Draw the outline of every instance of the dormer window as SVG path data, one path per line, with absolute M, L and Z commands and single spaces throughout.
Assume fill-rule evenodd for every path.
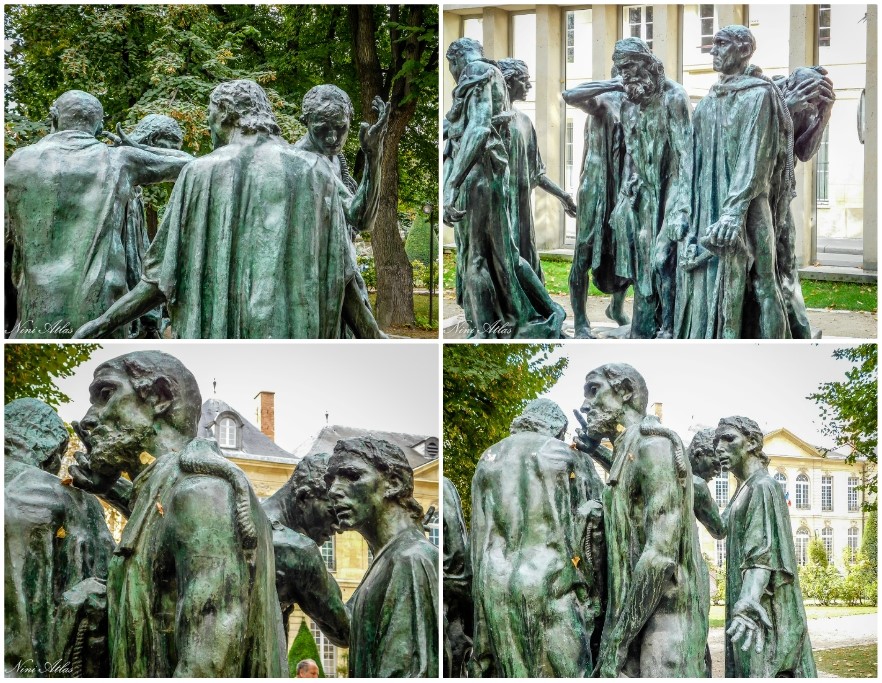
M 237 448 L 237 426 L 235 421 L 229 417 L 224 417 L 219 420 L 217 426 L 217 440 L 220 447 L 225 448 Z

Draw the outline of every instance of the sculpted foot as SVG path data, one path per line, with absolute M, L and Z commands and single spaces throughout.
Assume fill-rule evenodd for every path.
M 607 317 L 622 326 L 629 324 L 631 322 L 630 317 L 619 308 L 611 304 L 607 306 L 605 313 Z
M 575 339 L 594 339 L 596 338 L 591 329 L 590 324 L 586 323 L 576 325 L 574 332 Z

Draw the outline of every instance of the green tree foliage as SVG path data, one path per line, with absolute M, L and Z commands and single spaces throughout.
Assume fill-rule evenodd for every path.
M 509 435 L 510 424 L 528 402 L 549 390 L 561 376 L 567 365 L 566 357 L 550 363 L 549 357 L 556 347 L 552 344 L 453 344 L 443 346 L 444 427 L 444 473 L 456 486 L 462 500 L 465 519 L 470 520 L 471 481 L 477 461 L 485 449 Z
M 860 552 L 865 556 L 871 567 L 874 575 L 878 572 L 878 547 L 877 510 L 868 511 Z
M 350 94 L 356 111 L 354 129 L 344 151 L 357 178 L 363 166 L 357 135 L 359 121 L 376 119 L 369 104 L 374 94 L 391 103 L 390 130 L 384 147 L 382 197 L 389 210 L 381 210 L 374 232 L 381 238 L 376 253 L 379 287 L 379 309 L 391 309 L 386 318 L 398 320 L 401 306 L 409 307 L 402 317 L 413 319 L 410 268 L 396 225 L 399 200 L 412 211 L 437 196 L 437 127 L 438 11 L 432 6 L 371 6 L 370 11 L 343 5 L 60 5 L 6 5 L 4 33 L 10 44 L 5 65 L 9 72 L 4 96 L 6 158 L 20 146 L 31 144 L 48 132 L 49 107 L 65 90 L 80 89 L 96 95 L 105 108 L 105 128 L 112 131 L 118 122 L 130 131 L 143 116 L 153 113 L 174 117 L 184 129 L 184 150 L 201 156 L 212 150 L 206 116 L 209 92 L 223 79 L 251 78 L 266 88 L 285 138 L 293 143 L 305 130 L 299 120 L 302 97 L 313 85 L 333 82 Z M 167 201 L 169 188 L 151 187 L 144 197 L 149 211 L 160 212 Z M 407 278 L 387 277 L 399 251 Z M 367 61 L 356 58 L 367 53 Z
M 313 636 L 304 619 L 303 620 L 289 651 L 288 656 L 289 673 L 291 678 L 295 678 L 297 673 L 297 664 L 304 659 L 311 659 L 316 662 L 319 672 L 319 677 L 326 677 L 317 645 Z
M 824 543 L 816 537 L 809 541 L 807 548 L 808 563 L 819 566 L 826 567 L 829 563 Z
M 834 440 L 836 448 L 846 446 L 852 451 L 846 458 L 847 463 L 854 464 L 858 457 L 865 457 L 870 466 L 864 488 L 864 509 L 876 509 L 877 477 L 878 405 L 877 401 L 878 387 L 877 372 L 878 368 L 877 345 L 873 343 L 833 350 L 833 358 L 849 360 L 854 366 L 848 370 L 844 381 L 828 382 L 820 385 L 818 392 L 811 394 L 808 398 L 818 404 L 823 425 L 822 432 Z
M 707 554 L 702 554 L 703 558 L 707 566 L 711 581 L 711 587 L 713 590 L 710 597 L 712 605 L 724 605 L 726 597 L 726 565 L 725 560 L 719 568 L 715 563 Z
M 822 605 L 829 605 L 840 598 L 841 580 L 842 578 L 835 566 L 828 559 L 823 542 L 819 538 L 814 538 L 809 541 L 807 550 L 808 560 L 807 564 L 799 569 L 800 586 L 805 599 L 815 600 Z
M 4 349 L 4 385 L 5 399 L 7 403 L 19 398 L 38 398 L 56 409 L 63 403 L 70 402 L 70 398 L 58 389 L 55 383 L 56 378 L 71 377 L 77 367 L 88 360 L 94 351 L 101 346 L 97 344 L 5 344 Z
M 846 575 L 841 580 L 838 592 L 838 598 L 848 605 L 877 605 L 878 577 L 868 559 L 862 552 L 858 552 L 852 562 L 848 548 L 846 550 Z

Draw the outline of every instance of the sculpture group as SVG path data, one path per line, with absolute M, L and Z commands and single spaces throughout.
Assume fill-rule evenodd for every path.
M 9 676 L 216 677 L 287 677 L 286 623 L 296 603 L 334 644 L 349 648 L 350 677 L 434 677 L 438 675 L 438 552 L 424 534 L 422 508 L 413 497 L 413 471 L 400 447 L 373 437 L 339 440 L 332 453 L 305 457 L 285 486 L 261 504 L 241 469 L 222 455 L 215 440 L 195 436 L 202 402 L 195 378 L 175 357 L 159 352 L 134 352 L 107 361 L 96 369 L 90 389 L 91 406 L 83 420 L 72 425 L 85 447 L 63 481 L 57 476 L 68 441 L 67 429 L 52 408 L 33 398 L 14 401 L 5 407 L 5 670 Z M 361 534 L 375 556 L 360 585 L 346 604 L 318 546 L 343 529 Z M 120 542 L 115 546 L 106 526 L 99 498 L 127 518 Z
M 612 297 L 607 314 L 633 338 L 808 338 L 812 337 L 799 284 L 790 201 L 795 195 L 794 162 L 811 158 L 817 150 L 834 101 L 833 85 L 822 67 L 799 68 L 787 78 L 769 79 L 750 60 L 757 46 L 750 30 L 738 25 L 721 28 L 714 37 L 711 53 L 719 79 L 693 111 L 684 88 L 666 77 L 663 63 L 640 38 L 626 38 L 615 43 L 612 79 L 584 83 L 561 93 L 566 103 L 586 111 L 585 152 L 576 201 L 545 176 L 531 122 L 511 104 L 525 97 L 528 75 L 523 61 L 485 59 L 479 42 L 465 37 L 451 44 L 446 54 L 457 83 L 445 122 L 444 217 L 455 230 L 457 253 L 456 295 L 473 338 L 558 338 L 563 336 L 561 310 L 543 287 L 530 206 L 530 191 L 538 186 L 560 199 L 567 213 L 576 217 L 577 237 L 569 283 L 576 338 L 594 338 L 585 308 L 590 272 L 598 288 Z M 634 286 L 631 318 L 622 310 L 627 287 Z
M 377 121 L 360 127 L 359 138 L 366 162 L 360 185 L 351 178 L 341 153 L 354 111 L 348 95 L 331 84 L 312 88 L 303 99 L 303 121 L 309 133 L 293 146 L 283 139 L 265 91 L 254 81 L 240 80 L 218 84 L 209 97 L 208 120 L 214 151 L 196 159 L 181 150 L 181 129 L 168 117 L 147 116 L 131 135 L 103 133 L 103 106 L 92 94 L 68 90 L 53 103 L 51 134 L 11 155 L 5 166 L 7 241 L 13 245 L 10 267 L 17 312 L 15 322 L 7 320 L 12 338 L 159 337 L 167 326 L 177 338 L 384 338 L 373 316 L 365 285 L 356 265 L 353 235 L 372 229 L 378 208 L 381 160 L 389 109 L 377 98 L 373 104 Z M 140 186 L 176 180 L 155 239 L 148 242 Z M 134 330 L 125 326 L 139 320 Z
M 748 417 L 723 417 L 716 429 L 698 432 L 687 450 L 678 435 L 647 414 L 648 392 L 643 376 L 628 364 L 608 364 L 590 371 L 585 378 L 583 405 L 576 415 L 580 423 L 571 446 L 563 442 L 568 420 L 558 405 L 547 399 L 533 400 L 511 424 L 511 435 L 486 450 L 478 461 L 471 487 L 472 519 L 467 532 L 454 486 L 445 481 L 444 593 L 446 674 L 455 677 L 711 677 L 709 640 L 710 577 L 698 543 L 697 521 L 727 543 L 725 677 L 817 677 L 808 635 L 787 504 L 779 487 L 769 474 L 760 427 Z M 720 515 L 706 482 L 721 472 L 731 472 L 739 482 L 734 496 Z M 603 483 L 592 462 L 607 474 Z

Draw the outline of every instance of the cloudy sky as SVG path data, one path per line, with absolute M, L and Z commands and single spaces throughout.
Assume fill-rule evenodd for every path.
M 238 342 L 234 344 L 196 341 L 144 344 L 102 342 L 103 348 L 95 352 L 87 363 L 79 366 L 76 376 L 58 381 L 59 388 L 73 400 L 61 406 L 59 413 L 66 422 L 81 419 L 89 407 L 88 388 L 95 368 L 107 359 L 135 350 L 158 349 L 177 356 L 196 377 L 204 400 L 213 396 L 225 401 L 254 423 L 257 405 L 255 395 L 261 391 L 275 391 L 276 443 L 290 451 L 315 434 L 326 424 L 325 412 L 329 414 L 328 423 L 362 428 L 440 436 L 439 397 L 439 350 L 437 345 L 421 343 L 294 343 Z M 215 379 L 217 383 L 216 392 L 211 384 Z
M 784 344 L 747 342 L 737 343 L 631 343 L 619 341 L 606 344 L 594 342 L 567 345 L 555 352 L 554 359 L 566 355 L 570 360 L 567 370 L 556 385 L 546 396 L 559 404 L 570 419 L 570 431 L 577 426 L 571 410 L 580 406 L 583 399 L 584 376 L 592 369 L 609 362 L 628 362 L 643 375 L 647 383 L 650 403 L 663 403 L 663 422 L 687 439 L 694 427 L 715 427 L 720 417 L 741 414 L 756 420 L 765 431 L 785 427 L 804 440 L 815 445 L 830 446 L 832 441 L 820 433 L 821 422 L 817 405 L 805 398 L 823 382 L 841 380 L 852 364 L 832 358 L 832 350 L 847 345 L 843 342 L 806 344 L 789 342 Z

